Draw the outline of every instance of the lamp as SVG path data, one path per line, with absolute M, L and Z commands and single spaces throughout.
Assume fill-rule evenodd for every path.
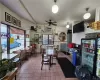
M 89 19 L 91 16 L 92 15 L 88 12 L 89 8 L 86 8 L 86 12 L 83 16 L 84 19 Z
M 57 5 L 56 5 L 57 0 L 54 0 L 55 4 L 55 5 L 52 6 L 52 11 L 55 15 L 57 13 L 59 9 Z

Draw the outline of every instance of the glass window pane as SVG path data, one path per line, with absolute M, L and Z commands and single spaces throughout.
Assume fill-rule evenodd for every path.
M 44 45 L 48 44 L 48 35 L 43 35 L 43 43 Z
M 24 49 L 24 31 L 13 27 L 10 27 L 10 53 L 12 53 L 12 52 L 17 50 Z
M 26 32 L 26 47 L 30 45 L 30 41 L 29 34 L 30 34 L 28 29 Z
M 1 24 L 1 42 L 3 53 L 7 53 L 7 25 Z
M 53 41 L 54 39 L 53 35 L 49 35 L 49 44 L 52 45 L 53 45 Z

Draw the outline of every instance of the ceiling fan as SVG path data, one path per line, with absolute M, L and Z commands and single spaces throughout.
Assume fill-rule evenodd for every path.
M 57 22 L 53 21 L 51 19 L 48 21 L 46 21 L 50 27 L 52 25 L 57 26 Z

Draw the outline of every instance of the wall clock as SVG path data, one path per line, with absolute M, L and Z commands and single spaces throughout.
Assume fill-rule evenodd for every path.
M 61 32 L 59 35 L 59 39 L 62 43 L 63 42 L 66 40 L 66 33 L 65 32 Z

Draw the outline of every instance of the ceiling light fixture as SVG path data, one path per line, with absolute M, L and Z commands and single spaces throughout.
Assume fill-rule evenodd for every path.
M 86 8 L 86 12 L 83 16 L 84 19 L 89 19 L 91 16 L 92 15 L 88 12 L 89 8 Z
M 66 24 L 66 28 L 69 28 L 71 26 L 67 25 Z
M 52 12 L 55 14 L 58 12 L 59 8 L 56 4 L 57 0 L 54 0 L 55 5 L 52 6 Z
M 69 23 L 67 23 L 66 28 L 69 28 L 70 27 Z

